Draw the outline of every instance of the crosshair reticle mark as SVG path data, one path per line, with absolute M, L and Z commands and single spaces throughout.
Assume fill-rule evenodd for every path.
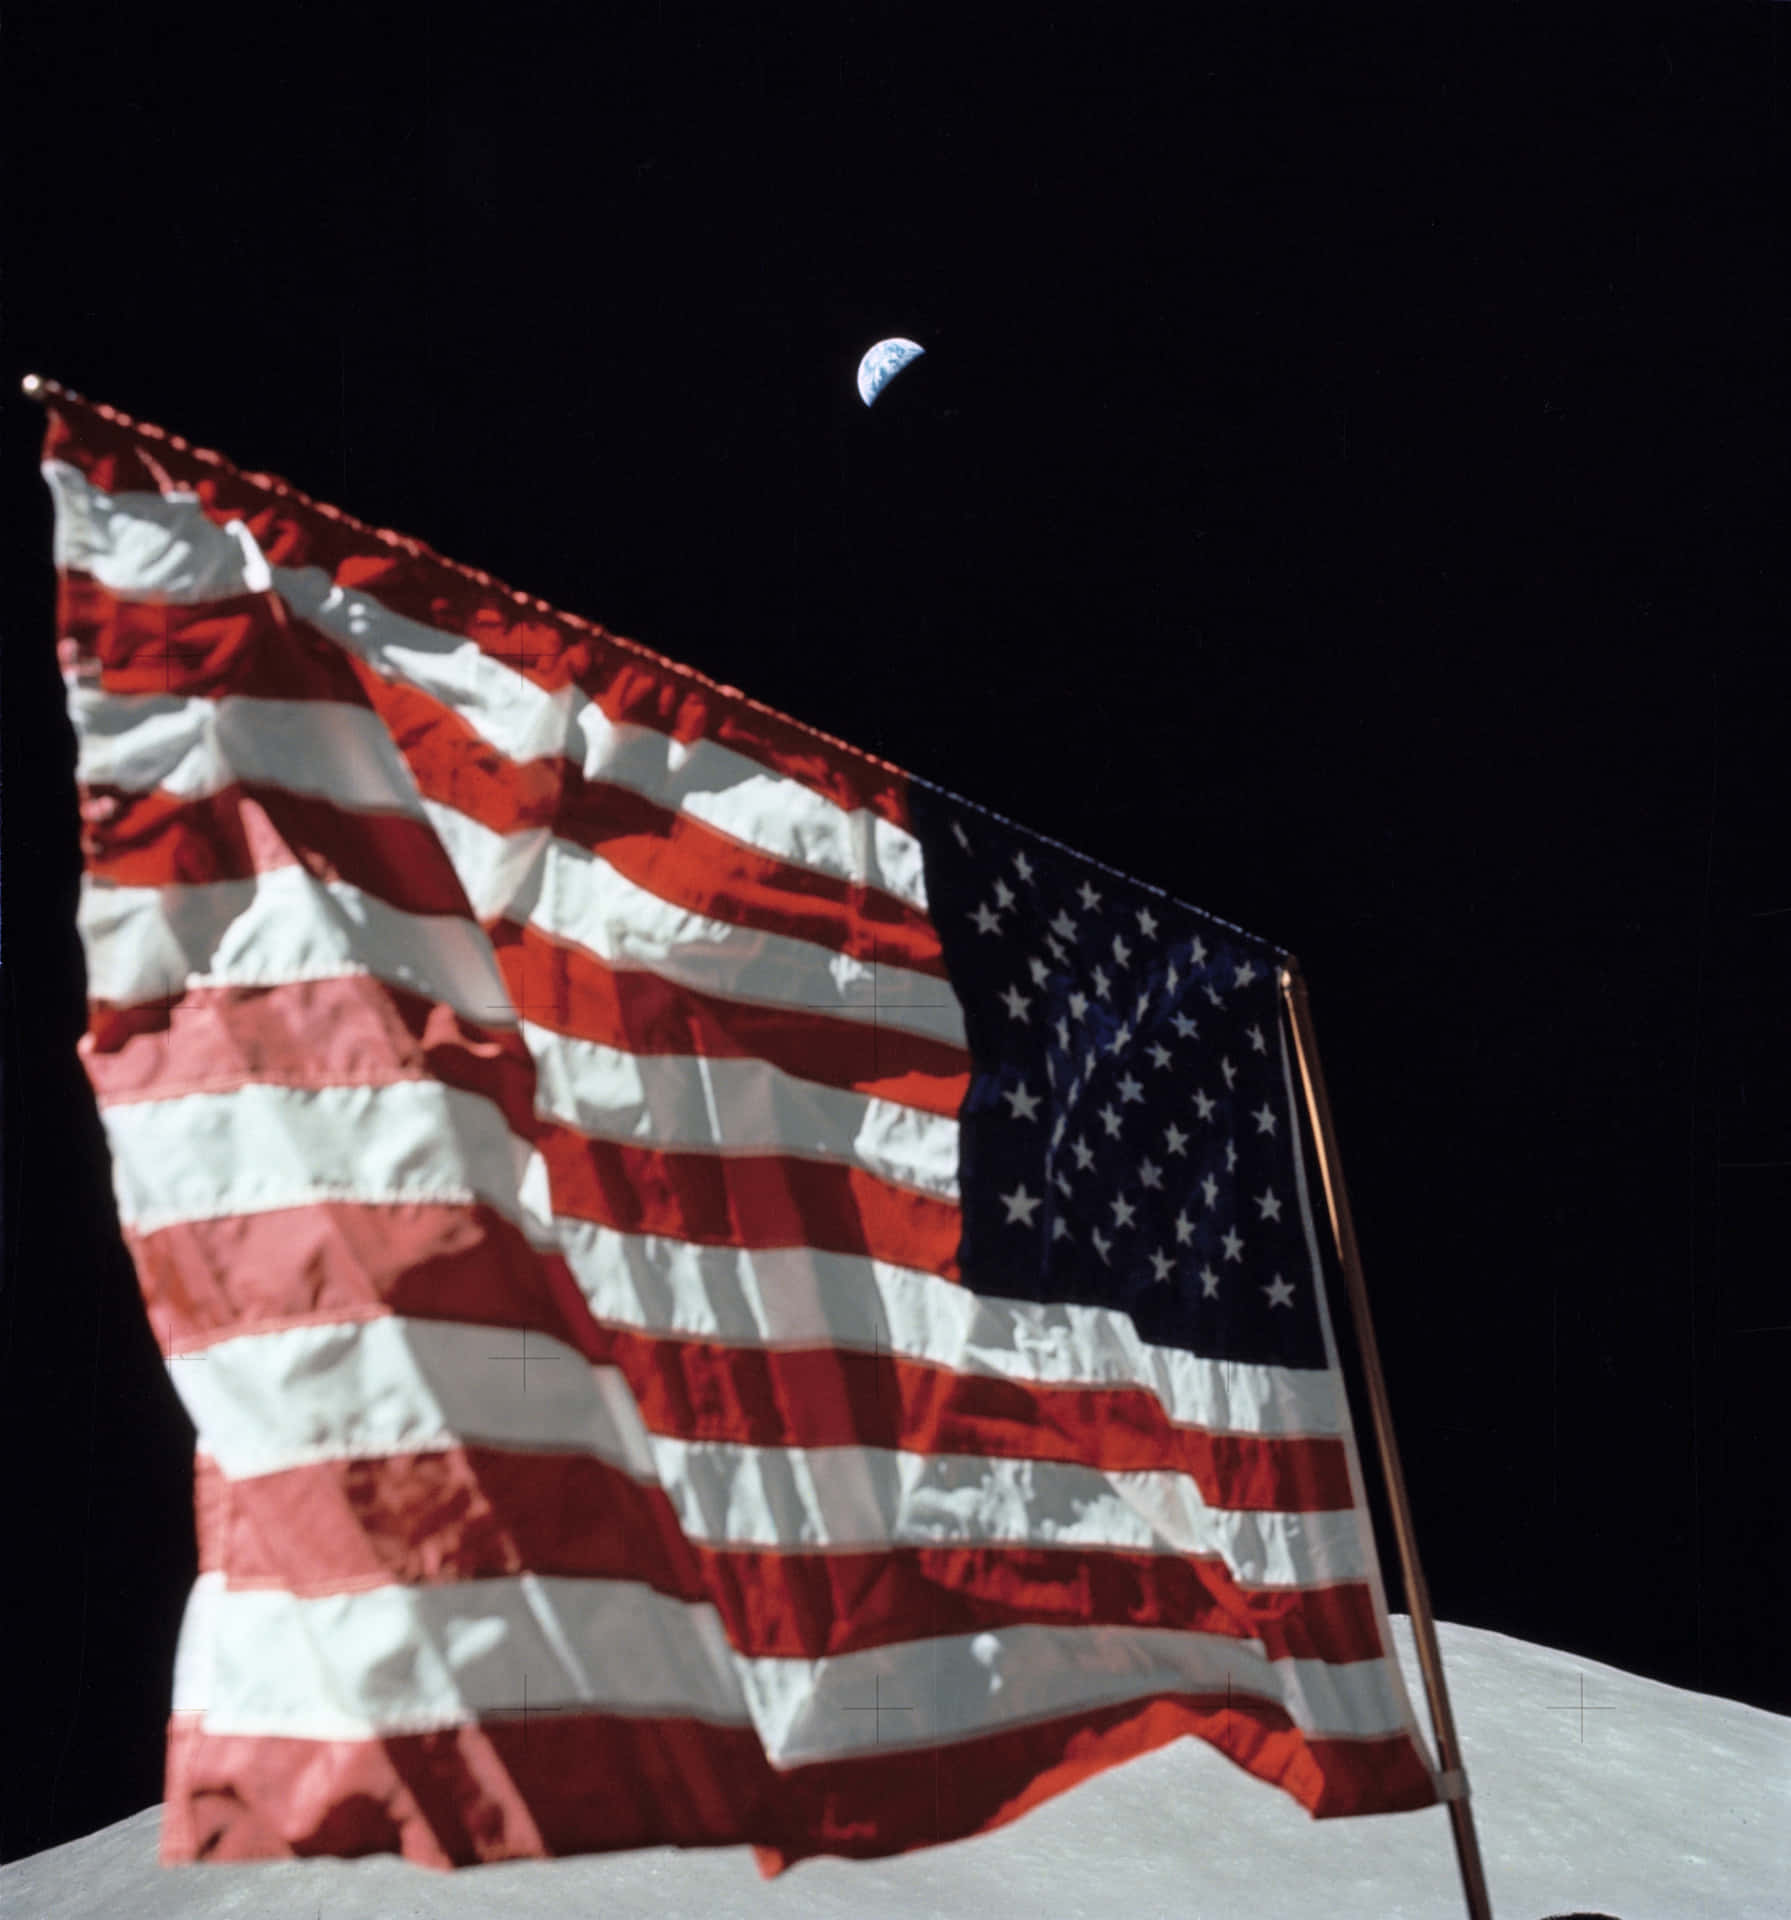
M 1609 1706 L 1595 1703 L 1588 1704 L 1584 1698 L 1584 1674 L 1579 1675 L 1579 1692 L 1580 1696 L 1577 1706 L 1571 1703 L 1536 1703 L 1544 1710 L 1554 1710 L 1577 1711 L 1580 1717 L 1579 1740 L 1584 1744 L 1584 1716 L 1587 1711 L 1615 1710 Z
M 529 1328 L 523 1327 L 518 1330 L 522 1341 L 523 1351 L 520 1355 L 494 1354 L 487 1356 L 492 1360 L 520 1365 L 522 1369 L 522 1391 L 528 1393 L 528 1365 L 531 1357 L 528 1350 Z M 551 1360 L 562 1356 L 538 1353 L 534 1357 L 537 1366 L 546 1364 Z
M 528 1698 L 528 1677 L 526 1669 L 522 1679 L 522 1699 L 520 1707 L 512 1705 L 499 1711 L 514 1715 L 520 1713 L 524 1747 L 526 1751 L 531 1716 L 540 1717 L 551 1717 L 558 1714 L 581 1712 L 579 1704 L 548 1706 L 531 1705 Z
M 880 1716 L 882 1712 L 912 1712 L 916 1710 L 912 1705 L 902 1706 L 880 1703 L 880 1676 L 874 1676 L 874 1699 L 872 1704 L 839 1704 L 839 1710 L 843 1712 L 871 1712 L 876 1717 L 874 1721 L 874 1744 L 880 1745 Z
M 173 1350 L 171 1319 L 165 1309 L 160 1312 L 150 1314 L 152 1332 L 165 1363 L 169 1365 L 184 1362 L 205 1361 L 209 1356 L 204 1349 L 192 1352 L 177 1352 Z

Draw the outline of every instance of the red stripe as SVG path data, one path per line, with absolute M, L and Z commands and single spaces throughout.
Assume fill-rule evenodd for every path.
M 1419 1809 L 1437 1803 L 1425 1764 L 1408 1735 L 1308 1740 L 1276 1703 L 1223 1692 L 1157 1696 L 910 1751 L 881 1751 L 775 1772 L 751 1728 L 589 1713 L 530 1716 L 425 1734 L 349 1742 L 206 1735 L 196 1715 L 177 1714 L 169 1727 L 162 1863 L 391 1852 L 437 1870 L 492 1861 L 663 1846 L 754 1844 L 767 1878 L 817 1853 L 872 1859 L 999 1828 L 1092 1776 L 1191 1733 L 1259 1779 L 1279 1786 L 1317 1819 Z
M 696 1440 L 813 1448 L 865 1445 L 923 1453 L 1081 1463 L 1105 1472 L 1162 1471 L 1187 1475 L 1211 1507 L 1276 1512 L 1348 1511 L 1353 1503 L 1341 1439 L 1221 1433 L 1174 1423 L 1158 1398 L 1144 1386 L 1049 1384 L 967 1373 L 901 1356 L 835 1347 L 746 1348 L 599 1323 L 597 1343 L 586 1353 L 623 1371 L 649 1430 Z
M 800 1079 L 862 1093 L 949 1117 L 958 1115 L 970 1083 L 970 1057 L 963 1047 L 908 1029 L 833 1016 L 817 1010 L 757 1005 L 701 992 L 638 969 L 612 969 L 595 954 L 508 919 L 488 928 L 515 1005 L 527 1018 L 564 1035 L 640 1054 L 673 1053 L 732 1059 L 759 1058 Z
M 247 592 L 192 606 L 122 598 L 85 573 L 65 571 L 59 574 L 58 651 L 61 666 L 109 693 L 124 695 L 158 693 L 217 698 L 228 692 L 267 700 L 316 700 L 369 708 L 367 683 L 379 679 L 337 642 L 291 615 L 273 595 Z
M 904 772 L 850 745 L 802 725 L 598 625 L 557 611 L 395 532 L 373 529 L 305 496 L 273 475 L 241 473 L 223 458 L 154 427 L 61 395 L 49 402 L 44 457 L 72 464 L 103 492 L 156 491 L 183 485 L 197 493 L 202 510 L 219 525 L 240 518 L 275 567 L 320 567 L 343 587 L 369 595 L 396 614 L 466 636 L 546 689 L 575 683 L 615 721 L 647 725 L 682 741 L 708 738 L 851 809 L 867 808 L 899 826 L 909 826 Z
M 426 821 L 394 812 L 345 809 L 334 801 L 269 784 L 240 782 L 197 799 L 183 800 L 160 788 L 143 793 L 110 786 L 82 786 L 83 853 L 93 877 L 114 885 L 157 887 L 236 881 L 297 864 L 320 882 L 344 881 L 399 910 L 415 914 L 473 916 L 464 889 L 434 828 Z
M 1238 1511 L 1295 1512 L 1348 1511 L 1351 1504 L 1344 1443 L 1338 1438 L 1224 1433 L 1172 1422 L 1157 1397 L 1141 1386 L 1037 1383 L 966 1373 L 912 1358 L 833 1347 L 756 1348 L 650 1332 L 593 1320 L 564 1261 L 535 1255 L 518 1231 L 484 1209 L 330 1205 L 187 1223 L 129 1236 L 160 1338 L 170 1354 L 200 1353 L 214 1338 L 297 1325 L 368 1319 L 387 1312 L 407 1317 L 541 1332 L 623 1372 L 648 1430 L 682 1439 L 767 1447 L 871 1446 L 927 1453 L 1072 1462 L 1111 1472 L 1152 1470 L 1186 1474 L 1209 1506 Z
M 745 1655 L 817 1659 L 911 1640 L 1026 1624 L 1169 1628 L 1260 1642 L 1265 1658 L 1350 1663 L 1382 1657 L 1371 1592 L 1360 1580 L 1294 1590 L 1241 1584 L 1220 1557 L 1016 1545 L 800 1550 L 712 1546 L 687 1539 L 669 1495 L 589 1456 L 518 1452 L 474 1445 L 427 1453 L 324 1462 L 232 1481 L 201 1451 L 194 1471 L 200 1572 L 227 1571 L 231 1589 L 270 1588 L 311 1596 L 384 1586 L 450 1583 L 518 1575 L 637 1581 L 674 1599 L 715 1604 L 732 1646 Z
M 591 850 L 647 892 L 713 918 L 816 943 L 861 959 L 948 978 L 939 937 L 927 915 L 892 894 L 765 853 L 694 817 L 626 787 L 586 777 L 580 767 L 561 755 L 519 762 L 504 757 L 453 708 L 418 689 L 388 681 L 264 594 L 193 608 L 121 601 L 89 577 L 64 575 L 62 620 L 67 663 L 99 662 L 99 684 L 110 693 L 166 692 L 183 697 L 338 698 L 373 709 L 402 752 L 422 794 L 504 835 L 549 825 L 558 838 Z M 376 829 L 380 814 L 341 806 L 334 821 L 321 816 L 328 800 L 311 800 L 321 841 L 344 871 L 355 859 L 350 838 Z M 239 879 L 256 869 L 230 865 L 228 837 L 216 848 L 183 849 L 171 822 L 162 863 Z M 204 840 L 212 822 L 202 803 L 191 803 L 190 832 Z M 446 854 L 436 850 L 430 863 L 445 867 Z
M 364 974 L 268 986 L 190 987 L 178 995 L 121 1008 L 100 1000 L 90 1003 L 89 1031 L 77 1045 L 100 1106 L 206 1091 L 229 1092 L 250 1083 L 296 1087 L 377 1086 L 427 1079 L 493 1101 L 519 1138 L 534 1133 L 535 1066 L 519 1033 L 467 1021 L 449 1006 Z
M 859 1167 L 772 1152 L 722 1152 L 659 1148 L 591 1138 L 569 1128 L 538 1121 L 534 1139 L 547 1165 L 556 1216 L 604 1224 L 625 1232 L 658 1235 L 705 1244 L 755 1248 L 806 1247 L 878 1259 L 955 1279 L 962 1217 L 956 1204 L 891 1183 Z
M 540 1255 L 517 1227 L 484 1204 L 322 1202 L 299 1207 L 175 1223 L 146 1234 L 123 1228 L 158 1342 L 172 1357 L 236 1333 L 274 1331 L 283 1326 L 370 1318 L 383 1312 L 543 1332 L 584 1353 L 594 1342 L 594 1327 L 576 1283 L 560 1259 Z
M 423 795 L 471 816 L 495 832 L 509 833 L 549 824 L 558 838 L 592 851 L 644 890 L 711 917 L 824 945 L 862 959 L 948 978 L 938 934 L 925 914 L 886 892 L 768 854 L 687 813 L 629 788 L 588 777 L 564 757 L 518 764 L 500 757 L 466 721 L 415 689 L 386 686 L 371 697 L 403 750 Z

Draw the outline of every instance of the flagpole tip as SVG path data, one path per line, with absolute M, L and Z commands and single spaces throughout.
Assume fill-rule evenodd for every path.
M 43 383 L 39 376 L 34 373 L 28 373 L 23 376 L 21 386 L 25 395 L 34 397 L 40 392 Z

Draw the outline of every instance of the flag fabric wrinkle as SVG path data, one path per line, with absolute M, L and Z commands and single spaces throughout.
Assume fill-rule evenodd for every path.
M 1323 1279 L 1279 994 L 1282 949 L 612 634 L 125 415 L 56 389 L 48 401 L 60 655 L 77 742 L 89 1020 L 79 1048 L 107 1131 L 120 1226 L 195 1441 L 200 1571 L 182 1624 L 167 1747 L 164 1862 L 393 1851 L 431 1868 L 645 1846 L 750 1844 L 766 1874 L 814 1854 L 881 1856 L 983 1832 L 1123 1760 L 1191 1734 L 1323 1819 L 1436 1805 L 1436 1770 L 1400 1679 Z

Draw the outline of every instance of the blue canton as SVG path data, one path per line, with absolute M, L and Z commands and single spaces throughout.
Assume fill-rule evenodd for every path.
M 974 1074 L 959 1119 L 963 1283 L 988 1295 L 1123 1309 L 1148 1341 L 1242 1362 L 1319 1369 L 1327 1362 L 1294 1166 L 1299 1146 L 1280 1038 L 1279 949 L 915 782 L 909 802 L 924 852 L 929 908 L 966 1021 Z

